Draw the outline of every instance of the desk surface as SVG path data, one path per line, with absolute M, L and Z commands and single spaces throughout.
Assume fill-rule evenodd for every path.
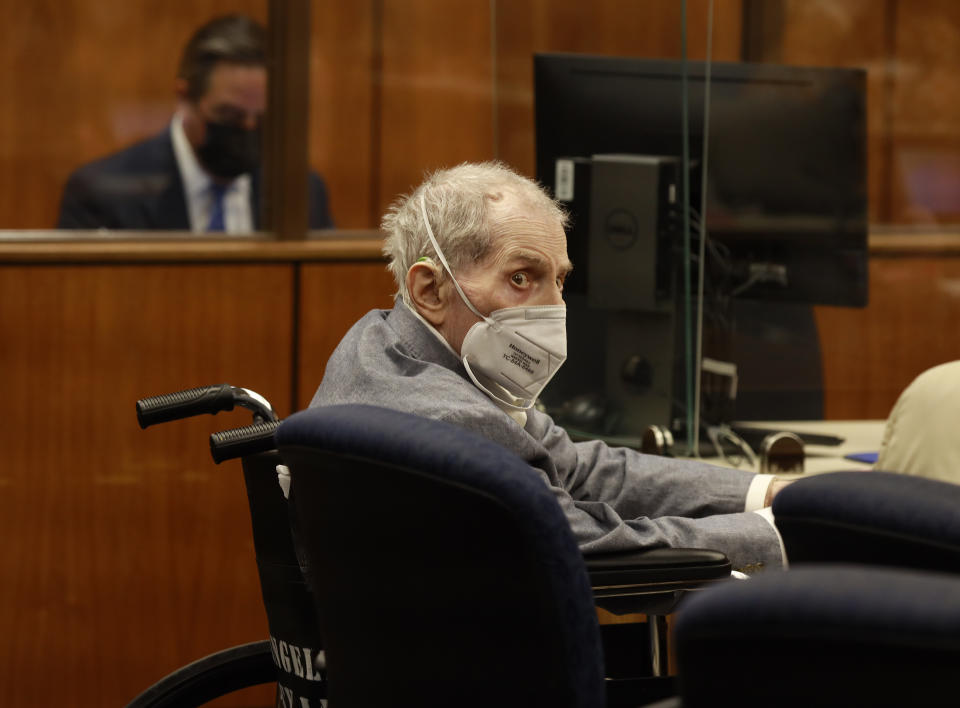
M 873 465 L 848 459 L 844 455 L 855 453 L 876 452 L 880 449 L 885 420 L 826 420 L 824 421 L 810 421 L 742 422 L 744 426 L 768 429 L 772 432 L 787 431 L 798 433 L 823 434 L 835 435 L 844 438 L 844 443 L 835 446 L 825 445 L 805 445 L 805 456 L 804 474 L 846 470 L 871 470 Z M 721 459 L 704 457 L 703 461 L 724 466 L 729 466 Z

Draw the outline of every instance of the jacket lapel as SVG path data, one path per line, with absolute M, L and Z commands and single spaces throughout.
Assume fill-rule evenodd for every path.
M 151 145 L 150 161 L 154 164 L 157 182 L 153 189 L 145 190 L 142 204 L 143 216 L 147 228 L 165 230 L 190 230 L 190 224 L 183 184 L 174 154 L 172 142 L 168 131 L 164 131 Z

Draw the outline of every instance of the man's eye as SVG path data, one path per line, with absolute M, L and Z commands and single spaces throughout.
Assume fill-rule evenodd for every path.
M 529 281 L 527 274 L 523 272 L 517 272 L 512 275 L 511 279 L 514 284 L 521 287 L 525 287 Z

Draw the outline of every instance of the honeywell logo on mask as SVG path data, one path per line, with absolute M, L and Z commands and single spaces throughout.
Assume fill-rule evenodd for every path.
M 541 362 L 540 357 L 535 357 L 522 350 L 512 342 L 509 345 L 511 352 L 503 354 L 503 358 L 521 369 L 532 376 L 535 373 L 534 366 L 539 366 Z

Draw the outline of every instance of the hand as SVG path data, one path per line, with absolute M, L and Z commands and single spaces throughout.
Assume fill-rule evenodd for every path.
M 764 501 L 764 506 L 770 506 L 774 498 L 782 489 L 791 484 L 793 480 L 787 480 L 775 477 L 771 482 L 768 488 Z

